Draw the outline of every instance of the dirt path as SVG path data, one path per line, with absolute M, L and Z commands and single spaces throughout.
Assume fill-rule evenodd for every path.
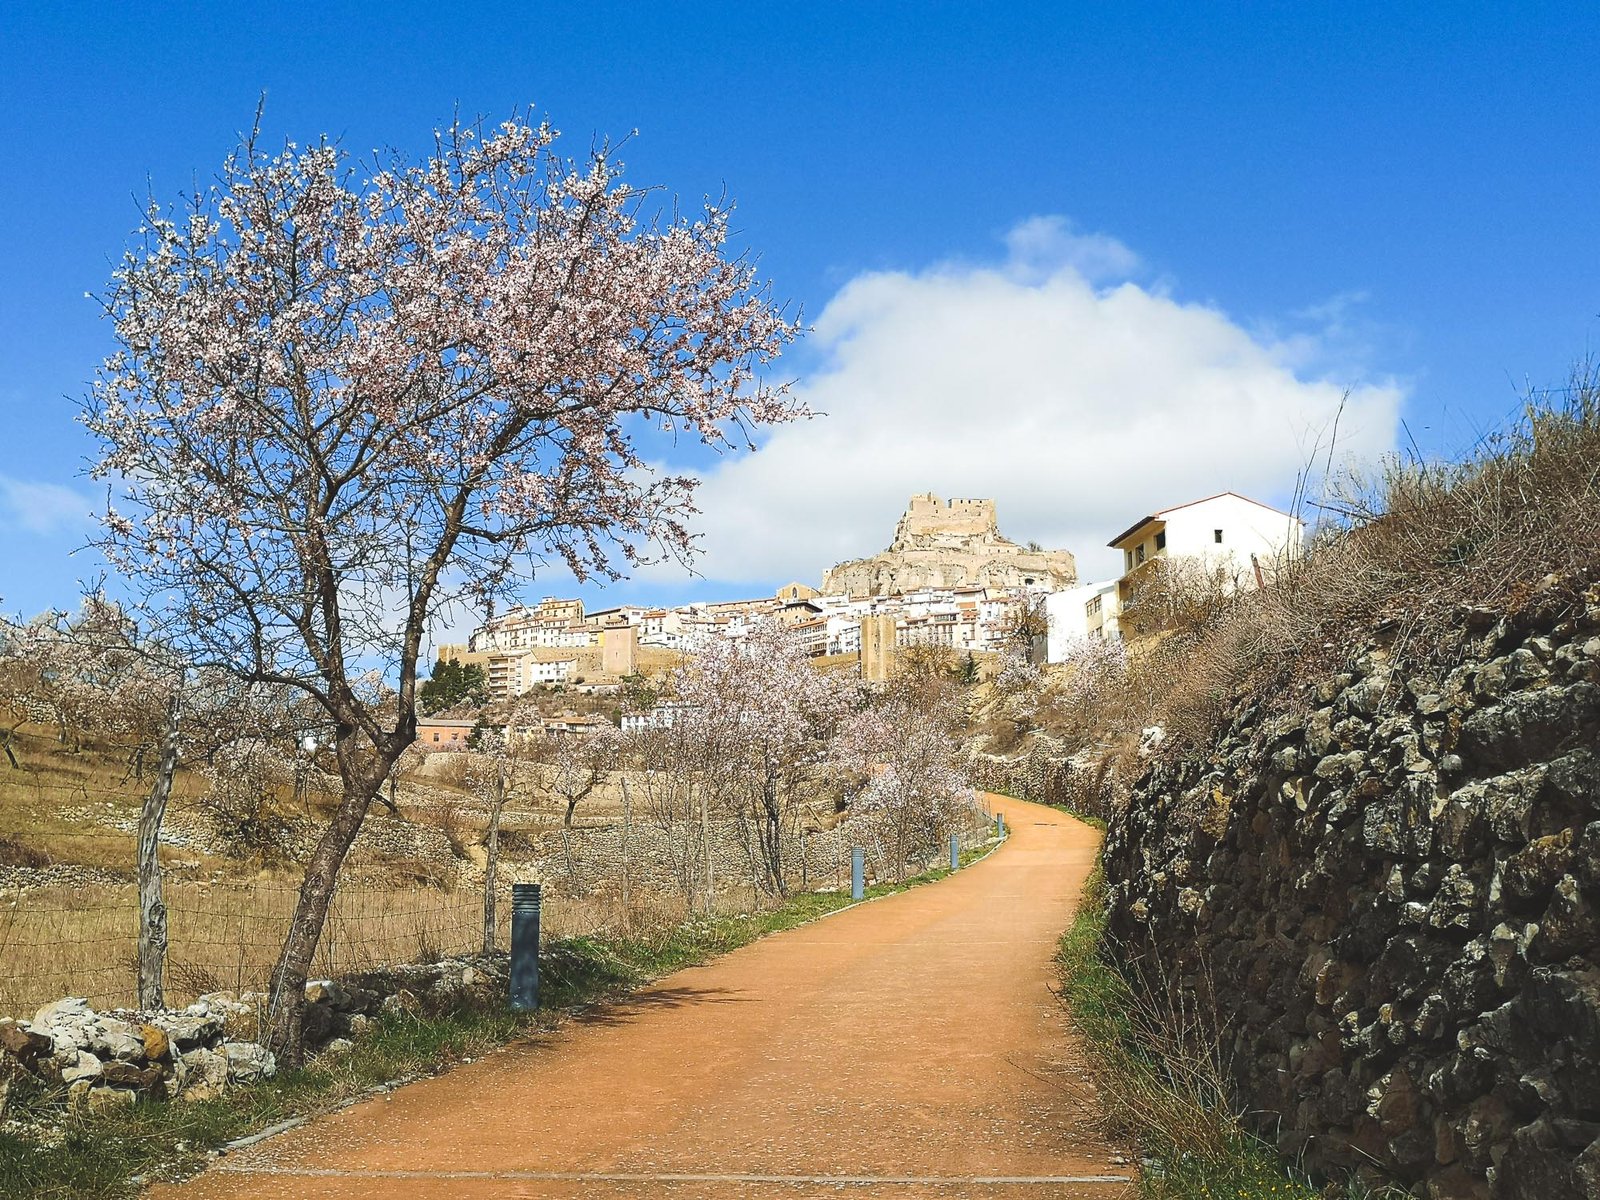
M 625 1003 L 465 1067 L 349 1109 L 225 1158 L 195 1182 L 155 1193 L 165 1199 L 379 1198 L 652 1197 L 692 1200 L 731 1197 L 1106 1197 L 1130 1195 L 1129 1172 L 1097 1134 L 1094 1104 L 1049 985 L 1054 942 L 1068 922 L 1098 840 L 1095 831 L 1052 810 L 992 796 L 1014 833 L 996 854 L 945 881 L 869 903 L 675 974 Z

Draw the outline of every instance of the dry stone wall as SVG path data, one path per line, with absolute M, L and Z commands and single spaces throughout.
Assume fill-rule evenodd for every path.
M 1241 1105 L 1286 1155 L 1318 1171 L 1355 1173 L 1435 1198 L 1600 1198 L 1600 595 L 1592 588 L 1578 600 L 1552 590 L 1514 619 L 1474 610 L 1462 616 L 1476 631 L 1455 669 L 1408 674 L 1393 670 L 1381 635 L 1349 669 L 1317 683 L 1301 716 L 1266 716 L 1257 705 L 1239 712 L 1204 756 L 1160 760 L 1139 783 L 1130 806 L 1112 820 L 1104 854 L 1110 894 L 1109 925 L 1145 991 L 1158 1001 L 1173 989 L 1214 999 L 1226 1065 Z
M 625 877 L 636 887 L 690 892 L 702 885 L 706 847 L 698 821 L 665 824 L 642 822 L 551 830 L 532 835 L 528 857 L 511 867 L 512 874 L 548 881 L 571 893 L 582 894 L 613 886 Z M 868 819 L 848 819 L 832 829 L 805 830 L 787 826 L 780 837 L 787 884 L 792 887 L 819 890 L 850 886 L 852 849 L 858 845 L 866 850 L 868 879 L 889 879 L 895 874 L 881 834 Z M 717 888 L 753 886 L 763 873 L 756 828 L 719 819 L 709 825 L 713 877 Z M 990 816 L 976 806 L 947 832 L 957 835 L 964 849 L 983 843 L 991 832 Z M 941 861 L 946 851 L 942 843 L 929 846 L 917 866 Z

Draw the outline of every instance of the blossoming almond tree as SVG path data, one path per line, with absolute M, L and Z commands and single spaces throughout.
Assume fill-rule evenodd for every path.
M 919 705 L 911 694 L 898 694 L 848 716 L 833 747 L 833 762 L 865 781 L 851 806 L 851 819 L 876 833 L 882 856 L 898 879 L 904 877 L 913 858 L 939 849 L 945 837 L 976 817 L 977 799 L 964 774 L 954 765 L 953 710 L 949 705 L 930 708 Z
M 103 366 L 82 417 L 102 448 L 94 470 L 116 493 L 103 521 L 102 550 L 165 619 L 162 633 L 197 663 L 223 664 L 246 679 L 300 689 L 328 714 L 343 795 L 308 864 L 273 982 L 270 1046 L 289 1062 L 299 1060 L 303 987 L 342 864 L 376 791 L 415 734 L 418 656 L 430 623 L 451 606 L 503 595 L 536 563 L 553 558 L 581 577 L 614 577 L 648 554 L 688 555 L 692 481 L 651 470 L 652 438 L 688 437 L 720 450 L 747 439 L 750 427 L 801 415 L 786 391 L 757 377 L 795 333 L 746 264 L 725 255 L 728 211 L 643 221 L 648 196 L 626 185 L 603 149 L 578 162 L 558 155 L 555 130 L 518 119 L 487 131 L 458 126 L 439 134 L 432 155 L 410 165 L 396 155 L 361 170 L 328 142 L 267 154 L 251 135 L 225 163 L 216 184 L 173 213 L 154 203 L 104 302 L 120 348 Z M 397 698 L 375 707 L 353 678 L 376 662 Z
M 774 621 L 757 625 L 741 642 L 709 638 L 674 676 L 673 691 L 683 706 L 679 719 L 701 748 L 697 757 L 708 777 L 702 791 L 712 794 L 735 818 L 755 825 L 759 845 L 758 883 L 772 894 L 787 895 L 783 849 L 784 822 L 793 814 L 806 770 L 823 760 L 835 726 L 850 702 L 848 690 L 840 680 L 815 670 L 798 638 Z

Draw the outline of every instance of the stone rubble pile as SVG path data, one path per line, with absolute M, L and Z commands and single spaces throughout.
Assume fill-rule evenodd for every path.
M 1142 974 L 1144 991 L 1159 1006 L 1170 988 L 1215 999 L 1225 1060 L 1239 1101 L 1286 1156 L 1315 1170 L 1349 1171 L 1437 1198 L 1569 1200 L 1600 1197 L 1600 588 L 1579 597 L 1551 584 L 1515 617 L 1464 609 L 1468 651 L 1453 670 L 1395 670 L 1381 628 L 1356 661 L 1313 686 L 1308 713 L 1271 714 L 1258 702 L 1242 707 L 1205 753 L 1161 758 L 1135 789 L 1132 804 L 1112 819 L 1105 847 L 1110 933 Z
M 148 1012 L 125 1010 L 97 1012 L 82 998 L 65 998 L 44 1006 L 28 1021 L 0 1019 L 0 1115 L 12 1082 L 26 1075 L 65 1087 L 68 1109 L 98 1111 L 144 1099 L 195 1101 L 217 1098 L 231 1087 L 272 1077 L 278 1068 L 274 1056 L 255 1040 L 266 1021 L 267 996 L 262 992 L 212 992 L 185 1008 Z M 303 1043 L 312 1054 L 346 1052 L 381 1013 L 419 1012 L 467 992 L 487 995 L 504 991 L 508 960 L 503 954 L 388 967 L 339 980 L 316 980 L 307 983 Z
M 257 996 L 221 993 L 204 997 L 185 1009 L 148 1013 L 124 1011 L 97 1013 L 81 998 L 65 998 L 42 1007 L 30 1021 L 0 1020 L 0 1077 L 8 1083 L 23 1071 L 66 1088 L 69 1109 L 97 1111 L 148 1097 L 204 1101 L 222 1094 L 232 1084 L 252 1082 L 276 1074 L 274 1055 L 241 1034 L 244 1027 L 255 1028 Z

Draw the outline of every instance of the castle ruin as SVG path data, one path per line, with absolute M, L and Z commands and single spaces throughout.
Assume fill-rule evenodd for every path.
M 822 591 L 827 594 L 896 595 L 923 589 L 980 586 L 1003 588 L 1042 587 L 1057 591 L 1076 584 L 1075 560 L 1069 552 L 1027 549 L 1006 538 L 998 532 L 995 502 L 991 499 L 942 499 L 928 492 L 913 496 L 897 524 L 892 546 L 877 556 L 840 563 L 825 573 Z

